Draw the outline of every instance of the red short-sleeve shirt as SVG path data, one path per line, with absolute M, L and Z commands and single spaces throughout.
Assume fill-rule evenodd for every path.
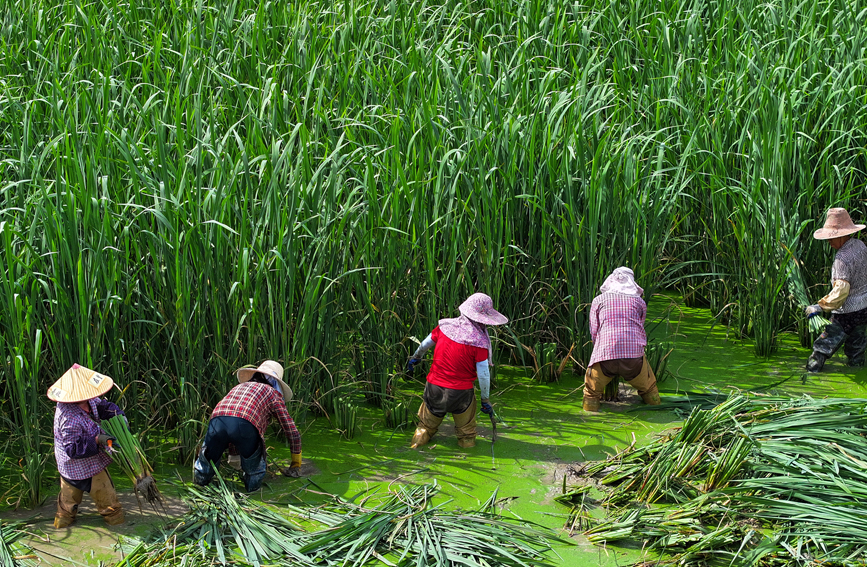
M 433 355 L 431 366 L 426 380 L 434 385 L 457 390 L 464 390 L 473 389 L 476 378 L 476 363 L 488 360 L 488 350 L 484 348 L 460 344 L 448 338 L 437 326 L 431 333 L 432 339 L 436 344 Z

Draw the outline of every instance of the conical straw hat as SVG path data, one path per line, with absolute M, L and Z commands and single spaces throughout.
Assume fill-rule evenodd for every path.
M 113 380 L 109 377 L 82 366 L 75 364 L 48 389 L 47 397 L 55 402 L 72 403 L 84 401 L 100 396 L 108 392 L 114 385 Z
M 276 379 L 281 388 L 284 397 L 284 401 L 288 402 L 292 399 L 293 393 L 290 387 L 282 379 L 284 372 L 282 365 L 275 361 L 271 360 L 266 360 L 258 367 L 246 366 L 239 369 L 236 372 L 239 383 L 244 383 L 249 381 L 255 373 L 260 372 Z
M 816 230 L 813 235 L 815 239 L 825 240 L 848 235 L 859 231 L 865 228 L 865 224 L 855 224 L 848 213 L 845 208 L 831 208 L 828 211 L 825 223 L 823 228 Z

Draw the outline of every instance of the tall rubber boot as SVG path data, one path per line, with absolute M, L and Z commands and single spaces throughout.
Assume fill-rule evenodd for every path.
M 584 411 L 590 411 L 594 412 L 599 411 L 601 399 L 606 385 L 613 379 L 602 372 L 600 364 L 596 363 L 588 368 L 585 374 L 583 405 Z
M 90 494 L 96 506 L 97 510 L 104 520 L 109 525 L 118 525 L 125 523 L 125 515 L 117 496 L 116 491 L 110 476 L 106 469 L 92 477 Z
M 243 481 L 247 492 L 253 492 L 260 488 L 265 476 L 267 465 L 264 453 L 260 444 L 256 451 L 248 458 L 241 457 L 240 462 L 243 472 Z
M 839 323 L 833 321 L 825 327 L 823 332 L 816 340 L 813 345 L 813 351 L 806 365 L 806 371 L 813 373 L 820 372 L 824 365 L 825 361 L 833 355 L 848 337 Z
M 862 325 L 854 329 L 845 341 L 843 346 L 845 355 L 847 356 L 847 364 L 851 367 L 862 367 L 865 363 L 865 350 L 867 350 L 867 326 Z
M 439 425 L 443 422 L 443 417 L 438 417 L 431 413 L 426 404 L 422 401 L 421 405 L 418 412 L 418 425 L 412 440 L 411 448 L 415 449 L 428 443 L 438 430 Z
M 635 387 L 644 402 L 649 405 L 659 405 L 661 401 L 655 376 L 646 357 L 644 357 L 640 374 L 628 382 L 631 386 Z
M 214 469 L 206 456 L 206 447 L 203 445 L 198 456 L 193 465 L 193 483 L 200 486 L 204 486 L 208 485 L 215 475 Z
M 470 448 L 475 446 L 476 432 L 476 401 L 474 395 L 472 401 L 468 409 L 459 414 L 453 414 L 455 426 L 456 435 L 459 447 L 464 448 Z
M 59 529 L 67 527 L 75 521 L 79 507 L 82 501 L 83 496 L 83 492 L 77 488 L 69 484 L 61 478 L 61 482 L 60 493 L 58 494 L 56 515 L 54 521 L 54 527 Z

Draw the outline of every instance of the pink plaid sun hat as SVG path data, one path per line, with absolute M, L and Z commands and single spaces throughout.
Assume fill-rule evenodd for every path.
M 461 314 L 473 321 L 488 325 L 501 325 L 508 322 L 508 318 L 503 315 L 494 309 L 492 298 L 483 293 L 475 293 L 465 300 L 458 308 Z

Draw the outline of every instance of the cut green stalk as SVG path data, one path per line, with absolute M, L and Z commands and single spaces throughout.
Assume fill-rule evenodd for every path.
M 123 472 L 129 477 L 133 484 L 136 496 L 143 495 L 148 503 L 154 506 L 162 503 L 162 499 L 152 475 L 153 470 L 148 462 L 145 454 L 136 436 L 132 434 L 127 425 L 125 417 L 119 415 L 102 421 L 101 426 L 107 433 L 115 438 L 116 442 L 112 444 L 112 456 Z

